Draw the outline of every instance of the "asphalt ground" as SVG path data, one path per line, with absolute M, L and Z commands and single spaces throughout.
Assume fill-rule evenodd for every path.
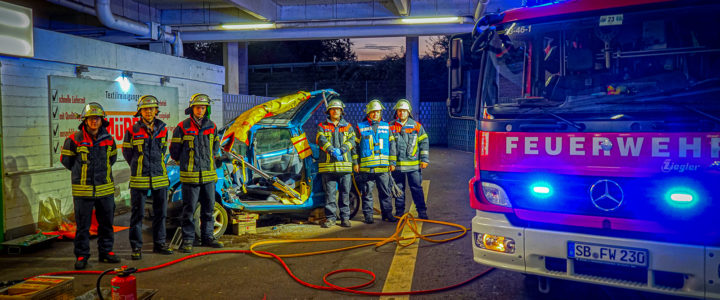
M 434 289 L 462 282 L 489 268 L 472 261 L 471 240 L 469 233 L 459 239 L 444 243 L 432 243 L 425 241 L 401 249 L 394 244 L 388 244 L 381 247 L 365 247 L 336 253 L 290 258 L 285 261 L 296 276 L 312 284 L 323 285 L 323 276 L 333 270 L 349 268 L 365 269 L 376 273 L 376 283 L 361 290 L 373 292 Z M 294 281 L 277 261 L 248 254 L 218 254 L 193 258 L 155 271 L 136 274 L 139 289 L 158 289 L 154 299 L 337 299 L 378 298 L 341 292 L 311 289 Z M 580 299 L 652 299 L 671 298 L 664 296 L 562 281 L 553 281 L 550 295 L 538 293 L 535 279 L 513 272 L 494 270 L 487 275 L 455 289 L 436 293 L 408 296 L 387 296 L 382 299 Z M 467 182 L 473 173 L 472 153 L 442 148 L 431 148 L 431 166 L 423 172 L 424 184 L 427 188 L 428 214 L 431 219 L 455 223 L 470 228 L 474 210 L 469 207 Z M 363 224 L 360 212 L 352 222 L 352 228 L 333 227 L 327 229 L 285 216 L 276 216 L 262 221 L 257 233 L 237 236 L 227 234 L 220 239 L 227 245 L 223 250 L 247 250 L 254 242 L 315 238 L 383 238 L 392 235 L 397 224 L 384 222 L 376 215 L 374 224 Z M 50 272 L 72 270 L 74 261 L 72 241 L 56 241 L 48 248 L 18 255 L 0 254 L 0 281 L 15 280 Z M 151 234 L 147 227 L 144 231 L 145 246 L 142 261 L 131 261 L 127 230 L 116 233 L 115 252 L 123 258 L 122 264 L 138 268 L 150 267 L 184 257 L 181 253 L 165 256 L 152 253 Z M 359 242 L 313 242 L 262 246 L 256 249 L 281 254 L 309 252 L 354 245 Z M 342 286 L 356 285 L 366 282 L 368 275 L 353 273 L 345 273 L 332 276 L 332 282 Z M 74 295 L 81 295 L 95 287 L 97 275 L 75 275 Z M 104 270 L 117 265 L 97 263 L 96 240 L 92 238 L 89 270 Z M 449 226 L 427 223 L 422 225 L 422 234 L 453 230 Z M 115 225 L 125 226 L 129 225 L 129 213 L 115 217 Z M 216 250 L 196 246 L 194 253 Z M 102 280 L 103 287 L 109 287 L 111 275 Z M 409 196 L 407 207 L 411 207 Z

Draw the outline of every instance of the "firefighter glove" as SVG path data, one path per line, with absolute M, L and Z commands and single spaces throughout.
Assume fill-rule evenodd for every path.
M 337 161 L 344 161 L 344 156 L 343 158 L 342 151 L 338 148 L 333 148 L 331 151 L 333 156 L 335 157 Z

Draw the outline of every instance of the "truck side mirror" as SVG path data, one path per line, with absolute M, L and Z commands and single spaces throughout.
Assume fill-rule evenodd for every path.
M 448 111 L 451 116 L 458 116 L 461 111 L 463 103 L 463 69 L 463 40 L 460 38 L 455 38 L 451 40 L 449 52 L 450 54 L 447 63 L 449 74 L 449 89 L 448 93 L 449 97 L 446 104 L 448 108 Z
M 450 56 L 447 62 L 447 65 L 449 69 L 450 77 L 450 89 L 453 90 L 462 89 L 463 83 L 462 79 L 463 51 L 463 40 L 460 38 L 455 38 L 451 40 L 450 51 Z

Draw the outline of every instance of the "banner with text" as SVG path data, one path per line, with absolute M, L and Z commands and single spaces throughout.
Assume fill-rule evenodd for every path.
M 108 131 L 114 137 L 120 151 L 126 129 L 132 126 L 139 118 L 134 116 L 137 108 L 137 100 L 143 95 L 149 94 L 155 96 L 159 101 L 159 119 L 167 123 L 170 133 L 178 123 L 178 89 L 174 87 L 168 87 L 138 84 L 132 84 L 121 86 L 120 82 L 56 76 L 49 76 L 50 128 L 51 161 L 54 167 L 59 165 L 60 154 L 65 138 L 78 131 L 79 119 L 85 104 L 92 102 L 100 103 L 106 111 L 109 124 Z M 122 161 L 122 155 L 118 155 L 118 159 Z

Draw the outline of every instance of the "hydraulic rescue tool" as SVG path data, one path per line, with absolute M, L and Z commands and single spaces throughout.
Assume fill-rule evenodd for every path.
M 277 178 L 270 175 L 262 171 L 258 168 L 247 162 L 241 157 L 231 152 L 226 152 L 235 159 L 242 163 L 250 169 L 258 174 L 267 180 L 275 187 L 287 195 L 295 198 L 302 201 L 302 198 L 300 194 L 283 182 Z

